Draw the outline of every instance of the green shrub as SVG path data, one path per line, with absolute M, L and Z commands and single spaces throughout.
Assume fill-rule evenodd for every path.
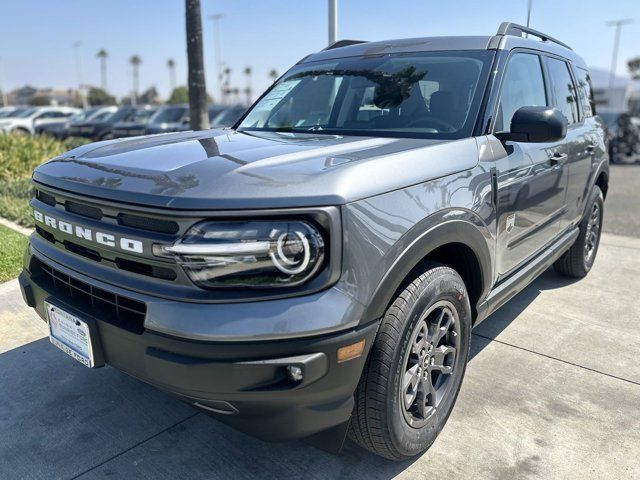
M 71 138 L 62 142 L 46 136 L 7 135 L 3 134 L 0 137 L 0 179 L 9 179 L 26 178 L 30 177 L 34 168 L 45 161 L 63 153 L 68 150 L 87 142 L 83 139 Z
M 33 227 L 33 220 L 28 203 L 32 195 L 32 186 L 29 178 L 23 178 L 14 180 L 6 180 L 0 179 L 0 216 L 26 227 Z
M 0 216 L 8 219 L 27 227 L 34 226 L 29 210 L 28 203 L 32 195 L 32 188 L 29 180 L 32 174 L 33 169 L 42 163 L 71 149 L 89 142 L 85 139 L 72 137 L 62 142 L 46 136 L 39 136 L 35 137 L 20 135 L 8 135 L 0 134 Z

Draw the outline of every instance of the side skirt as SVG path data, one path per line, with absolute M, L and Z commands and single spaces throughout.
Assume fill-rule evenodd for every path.
M 576 227 L 561 236 L 560 238 L 527 264 L 496 285 L 489 294 L 487 298 L 479 304 L 477 308 L 478 314 L 475 326 L 481 322 L 521 291 L 549 267 L 563 254 L 572 246 L 579 234 L 579 229 Z

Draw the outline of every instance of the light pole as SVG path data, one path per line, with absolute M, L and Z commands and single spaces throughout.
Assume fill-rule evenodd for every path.
M 76 71 L 77 75 L 78 84 L 78 88 L 82 103 L 84 109 L 88 108 L 88 104 L 86 95 L 84 89 L 82 78 L 82 73 L 80 53 L 80 48 L 82 44 L 80 41 L 74 41 L 73 45 L 75 52 Z
M 632 23 L 634 21 L 631 19 L 620 19 L 606 22 L 607 26 L 615 26 L 615 32 L 611 66 L 609 84 L 609 89 L 610 95 L 612 94 L 615 80 L 615 74 L 617 65 L 619 44 L 620 39 L 621 27 L 628 24 Z
M 337 0 L 328 0 L 328 41 L 329 45 L 335 42 L 337 38 L 338 34 L 338 15 L 337 8 L 338 10 Z
M 222 68 L 221 45 L 220 34 L 219 21 L 223 18 L 223 14 L 219 14 L 209 15 L 208 17 L 212 22 L 213 26 L 214 44 L 214 56 L 216 72 L 217 86 L 220 93 L 220 101 L 224 98 L 222 80 Z
M 0 58 L 0 91 L 2 95 L 2 106 L 4 107 L 8 106 L 8 97 L 4 84 L 4 71 L 2 58 Z
M 528 0 L 527 5 L 527 18 L 526 27 L 530 27 L 530 21 L 532 6 L 532 0 Z

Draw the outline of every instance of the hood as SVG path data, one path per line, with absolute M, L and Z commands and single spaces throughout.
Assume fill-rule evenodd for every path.
M 36 182 L 83 195 L 140 205 L 184 209 L 227 209 L 297 207 L 342 204 L 471 168 L 478 162 L 478 149 L 473 138 L 455 141 L 306 134 L 238 132 L 231 130 L 209 130 L 197 132 L 184 132 L 106 141 L 81 146 L 36 168 L 33 177 Z

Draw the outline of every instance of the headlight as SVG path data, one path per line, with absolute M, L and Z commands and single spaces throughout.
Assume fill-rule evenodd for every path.
M 232 287 L 291 287 L 299 285 L 311 279 L 320 269 L 324 262 L 325 252 L 324 240 L 318 229 L 307 221 L 214 221 L 201 223 L 191 228 L 182 239 L 173 245 L 154 245 L 154 255 L 173 258 L 182 266 L 189 277 L 195 284 L 203 288 Z

